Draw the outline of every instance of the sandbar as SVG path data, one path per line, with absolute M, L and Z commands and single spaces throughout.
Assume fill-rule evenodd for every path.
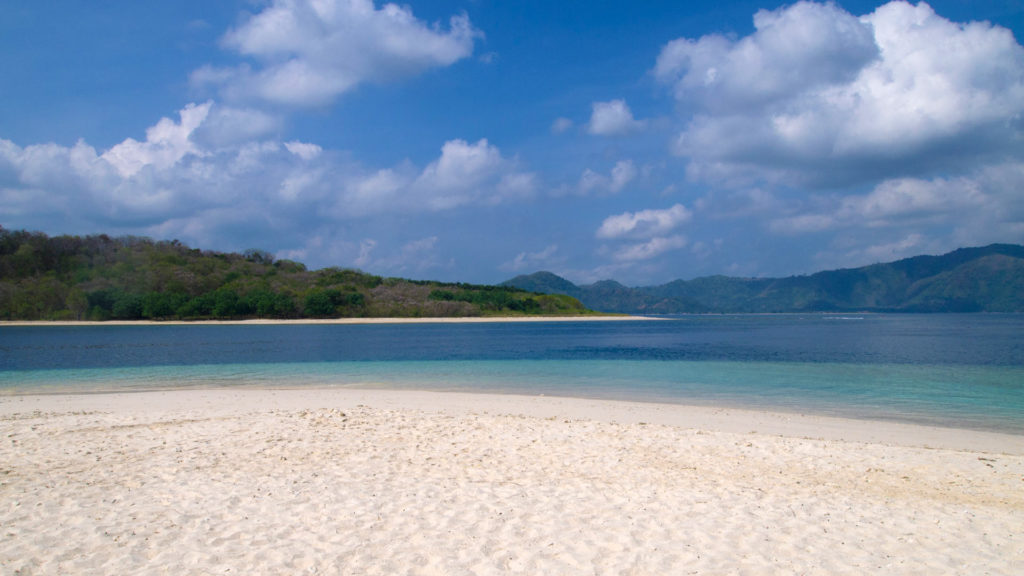
M 400 574 L 1024 574 L 1024 436 L 715 408 L 548 397 L 351 389 L 226 390 L 219 389 L 71 395 L 0 396 L 0 572 L 7 574 L 253 574 L 257 573 Z

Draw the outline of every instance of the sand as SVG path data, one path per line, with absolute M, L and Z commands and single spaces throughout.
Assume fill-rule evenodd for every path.
M 600 322 L 661 320 L 657 317 L 643 316 L 594 314 L 575 316 L 491 316 L 469 317 L 396 317 L 342 318 L 266 319 L 224 320 L 207 320 L 193 321 L 171 320 L 162 321 L 144 320 L 72 321 L 0 321 L 0 327 L 73 326 L 143 326 L 176 325 L 345 325 L 372 324 L 439 324 L 486 323 L 573 322 Z
M 0 397 L 0 574 L 1024 574 L 1024 437 L 869 422 L 677 406 L 553 398 L 329 389 L 325 390 L 208 390 L 114 394 Z

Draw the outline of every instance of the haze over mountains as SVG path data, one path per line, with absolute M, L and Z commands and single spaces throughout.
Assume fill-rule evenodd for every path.
M 659 286 L 627 287 L 611 279 L 580 286 L 549 272 L 518 276 L 502 284 L 546 294 L 565 294 L 577 298 L 588 308 L 604 312 L 640 314 L 808 312 L 872 311 L 877 312 L 1024 312 L 1024 245 L 995 244 L 984 247 L 964 248 L 939 256 L 918 256 L 893 262 L 784 278 L 740 278 L 717 276 L 675 281 Z

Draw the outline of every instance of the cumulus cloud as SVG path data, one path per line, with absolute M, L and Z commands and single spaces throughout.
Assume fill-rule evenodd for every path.
M 0 150 L 0 200 L 0 210 L 23 214 L 26 225 L 40 226 L 55 222 L 66 222 L 69 231 L 117 230 L 189 237 L 198 242 L 214 236 L 213 230 L 230 231 L 247 221 L 254 230 L 261 224 L 277 226 L 303 213 L 298 201 L 324 204 L 331 199 L 331 178 L 353 169 L 333 159 L 321 159 L 318 146 L 299 142 L 251 141 L 227 146 L 231 139 L 217 136 L 221 126 L 212 120 L 223 117 L 211 102 L 185 106 L 179 113 L 179 121 L 164 117 L 147 130 L 144 141 L 128 138 L 100 154 L 83 141 L 70 148 L 52 144 L 21 146 L 4 140 Z
M 800 3 L 772 11 L 759 11 L 754 19 L 755 33 L 735 40 L 719 35 L 673 40 L 661 50 L 653 74 L 671 88 L 688 116 L 674 146 L 675 153 L 688 159 L 690 177 L 717 182 L 744 183 L 755 180 L 805 186 L 854 185 L 901 177 L 923 177 L 1022 155 L 1020 118 L 1024 111 L 1024 51 L 1008 30 L 982 22 L 957 24 L 940 17 L 925 3 L 892 2 L 859 19 L 833 4 Z
M 190 139 L 200 148 L 214 149 L 222 147 L 238 146 L 250 142 L 259 140 L 282 130 L 284 121 L 279 117 L 256 109 L 243 107 L 233 107 L 217 103 L 209 109 L 206 117 L 190 135 Z
M 430 68 L 447 66 L 472 55 L 476 38 L 481 36 L 465 15 L 451 16 L 447 28 L 428 24 L 416 18 L 409 7 L 388 3 L 378 9 L 372 0 L 275 0 L 268 6 L 226 34 L 222 40 L 224 46 L 254 61 L 231 68 L 204 67 L 192 73 L 193 85 L 219 87 L 226 98 L 233 101 L 261 100 L 284 105 L 307 106 L 324 105 L 362 83 L 387 80 L 414 75 Z
M 638 170 L 632 160 L 621 160 L 616 163 L 607 176 L 596 172 L 590 169 L 586 169 L 581 176 L 578 185 L 579 194 L 602 193 L 616 194 L 621 191 L 638 176 Z
M 442 147 L 440 158 L 427 166 L 416 182 L 416 187 L 433 198 L 429 201 L 437 207 L 442 207 L 456 205 L 465 201 L 464 192 L 473 192 L 480 183 L 496 173 L 505 161 L 496 147 L 490 145 L 485 138 L 474 144 L 470 144 L 463 140 L 453 140 L 445 143 Z
M 517 172 L 514 167 L 515 162 L 503 158 L 497 147 L 490 145 L 485 138 L 473 144 L 460 140 L 448 141 L 443 145 L 440 158 L 427 166 L 411 186 L 412 190 L 430 209 L 439 210 L 451 208 L 464 204 L 481 201 L 491 203 L 499 202 L 506 196 L 520 196 L 530 194 L 533 188 L 533 177 L 529 174 Z
M 661 210 L 649 209 L 636 212 L 627 212 L 609 217 L 605 219 L 596 234 L 598 238 L 612 239 L 621 238 L 651 237 L 666 234 L 692 218 L 692 212 L 680 204 L 676 204 L 669 208 Z
M 207 103 L 183 107 L 177 120 L 163 118 L 147 131 L 145 140 L 127 139 L 101 154 L 83 141 L 71 147 L 48 144 L 23 147 L 0 139 L 0 213 L 18 216 L 22 226 L 44 228 L 61 221 L 66 232 L 125 231 L 178 238 L 195 243 L 223 246 L 226 238 L 242 249 L 265 244 L 267 231 L 272 231 L 290 255 L 315 254 L 369 262 L 376 245 L 338 239 L 332 229 L 355 226 L 369 216 L 401 216 L 451 210 L 468 205 L 514 201 L 533 193 L 534 174 L 520 170 L 516 159 L 503 156 L 498 148 L 484 139 L 471 143 L 457 139 L 442 144 L 438 158 L 420 168 L 408 162 L 381 168 L 366 167 L 338 153 L 304 141 L 255 140 L 229 145 L 232 139 L 215 137 L 220 125 L 206 126 L 219 116 L 217 104 Z
M 606 218 L 595 234 L 599 238 L 622 242 L 619 246 L 611 249 L 611 255 L 614 260 L 623 263 L 637 262 L 652 259 L 666 252 L 683 248 L 688 244 L 685 236 L 673 233 L 678 227 L 692 219 L 692 212 L 681 204 L 676 204 L 669 208 L 660 210 L 651 209 L 634 212 L 627 212 Z
M 802 91 L 854 80 L 862 68 L 879 55 L 870 26 L 833 5 L 800 2 L 792 6 L 774 11 L 761 10 L 754 15 L 755 34 L 735 41 L 720 35 L 709 35 L 696 40 L 678 39 L 667 44 L 659 55 L 654 72 L 659 80 L 673 84 L 678 99 L 696 101 L 705 108 L 731 110 L 793 97 Z
M 145 143 L 129 138 L 105 152 L 102 157 L 118 171 L 122 177 L 131 177 L 147 166 L 152 166 L 158 169 L 165 169 L 174 165 L 187 155 L 200 153 L 198 149 L 191 139 L 191 135 L 207 118 L 212 103 L 208 102 L 201 105 L 190 104 L 179 112 L 180 120 L 177 124 L 169 118 L 163 118 L 154 126 L 147 129 Z
M 622 135 L 642 129 L 647 123 L 634 119 L 632 112 L 624 100 L 618 99 L 607 102 L 595 102 L 592 106 L 592 115 L 587 128 L 589 133 L 595 135 Z

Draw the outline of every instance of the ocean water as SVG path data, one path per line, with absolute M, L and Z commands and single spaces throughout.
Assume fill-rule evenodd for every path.
M 1024 315 L 871 315 L 753 315 L 687 316 L 651 321 L 374 325 L 147 326 L 0 327 L 0 394 L 113 391 L 200 387 L 382 387 L 573 396 L 725 406 L 902 421 L 1024 434 Z

